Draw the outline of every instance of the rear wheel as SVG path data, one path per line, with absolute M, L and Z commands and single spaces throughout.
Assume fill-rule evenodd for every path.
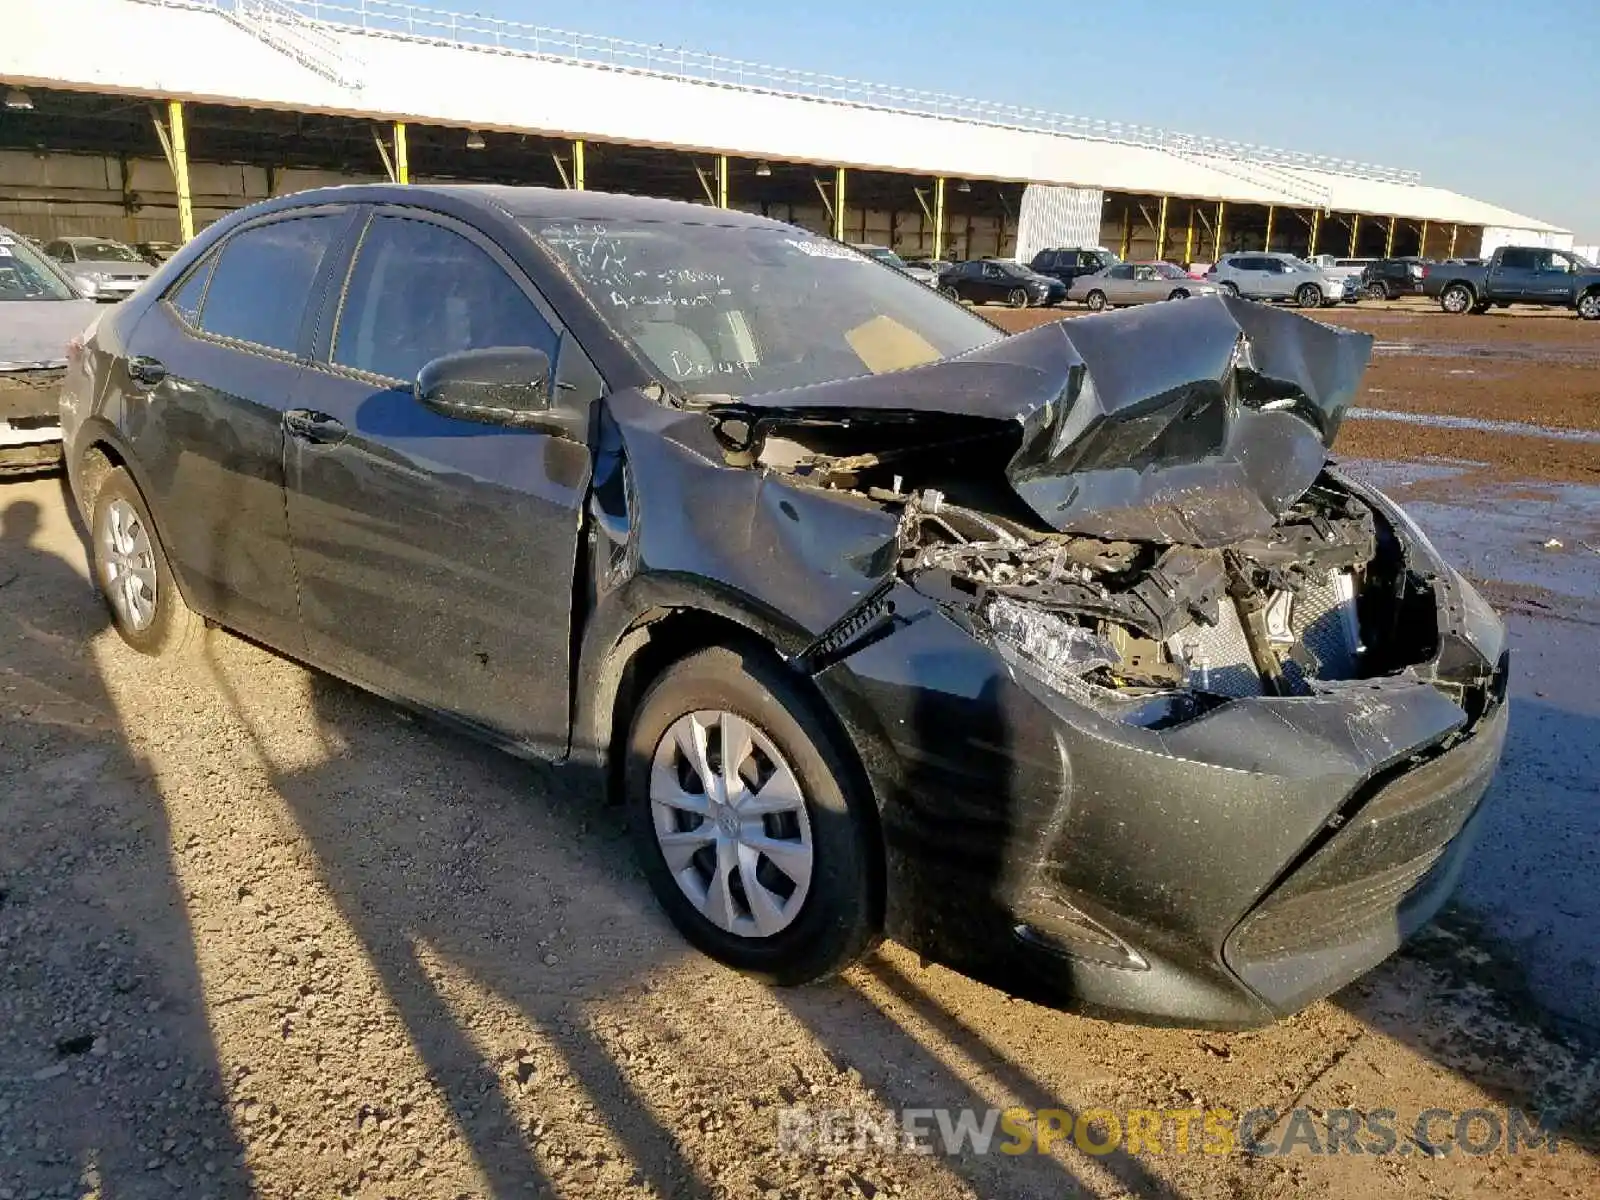
M 1440 298 L 1441 309 L 1453 315 L 1460 315 L 1470 312 L 1476 303 L 1476 298 L 1470 288 L 1463 284 L 1452 284 L 1443 291 Z
M 668 668 L 647 692 L 632 722 L 624 770 L 625 794 L 640 862 L 660 904 L 686 939 L 714 959 L 778 985 L 804 984 L 834 974 L 867 952 L 877 937 L 873 882 L 875 841 L 864 796 L 808 696 L 778 663 L 757 651 L 718 646 L 699 651 Z
M 1577 304 L 1577 311 L 1580 318 L 1584 320 L 1600 320 L 1600 289 L 1592 289 L 1580 297 Z
M 1224 294 L 1234 297 L 1238 297 L 1240 293 L 1238 286 L 1233 282 L 1224 280 L 1219 282 L 1218 286 Z
M 1007 293 L 1007 302 L 1010 307 L 1018 309 L 1025 308 L 1029 305 L 1029 294 L 1024 288 L 1014 288 Z
M 1169 301 L 1187 299 L 1190 294 L 1187 290 L 1179 288 L 1171 292 L 1167 298 Z
M 951 285 L 946 285 L 939 288 L 941 294 L 952 300 L 960 302 L 961 297 L 957 288 Z
M 1086 298 L 1087 307 L 1092 311 L 1097 312 L 1102 311 L 1108 307 L 1107 297 L 1104 292 L 1097 289 L 1089 292 Z
M 177 589 L 167 559 L 142 496 L 125 470 L 117 467 L 106 476 L 95 497 L 91 526 L 91 557 L 94 580 L 106 602 L 118 633 L 133 649 L 152 656 L 175 655 L 199 643 L 203 630 L 203 620 L 189 609 Z
M 1368 300 L 1375 301 L 1386 301 L 1390 298 L 1386 287 L 1381 283 L 1371 283 L 1365 289 L 1365 295 Z
M 1320 287 L 1315 284 L 1307 283 L 1299 287 L 1295 295 L 1297 306 L 1304 308 L 1319 308 L 1323 301 L 1323 293 Z

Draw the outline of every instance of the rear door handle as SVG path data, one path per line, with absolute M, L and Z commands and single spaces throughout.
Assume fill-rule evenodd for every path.
M 152 357 L 140 355 L 132 357 L 128 362 L 127 369 L 130 379 L 143 387 L 152 387 L 161 383 L 167 376 L 167 370 L 162 362 Z
M 325 413 L 303 409 L 290 409 L 283 414 L 283 425 L 290 435 L 313 444 L 335 444 L 344 440 L 348 433 L 347 428 L 335 418 Z

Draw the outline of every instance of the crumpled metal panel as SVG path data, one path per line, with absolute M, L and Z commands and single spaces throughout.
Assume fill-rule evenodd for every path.
M 1333 328 L 1286 311 L 1227 297 L 1201 297 L 1047 325 L 991 344 L 969 354 L 899 372 L 741 398 L 736 406 L 798 417 L 945 414 L 1019 423 L 1021 438 L 1005 472 L 1014 490 L 1052 529 L 1107 538 L 1215 546 L 1264 533 L 1315 481 L 1370 355 L 1372 336 Z

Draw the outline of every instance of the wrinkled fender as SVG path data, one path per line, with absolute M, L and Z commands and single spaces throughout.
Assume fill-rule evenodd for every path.
M 716 618 L 744 629 L 800 668 L 806 651 L 881 588 L 894 572 L 899 553 L 897 518 L 875 505 L 797 485 L 757 467 L 731 465 L 713 434 L 711 419 L 704 413 L 676 409 L 635 389 L 611 394 L 601 406 L 594 433 L 595 471 L 588 517 L 588 601 L 579 636 L 571 756 L 603 760 L 611 743 L 613 710 L 626 665 L 648 640 L 651 623 L 686 612 Z

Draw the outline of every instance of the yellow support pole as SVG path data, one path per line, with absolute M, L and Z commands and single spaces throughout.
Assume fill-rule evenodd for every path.
M 1448 257 L 1452 258 L 1456 256 L 1457 241 L 1458 235 L 1458 224 L 1452 224 L 1449 245 L 1449 252 Z
M 586 184 L 586 166 L 585 143 L 582 139 L 573 140 L 572 149 L 572 180 L 571 185 L 574 190 L 585 190 Z
M 181 237 L 184 242 L 194 239 L 195 230 L 188 165 L 183 102 L 171 99 L 168 103 L 168 119 Z
M 1393 216 L 1390 216 L 1385 246 L 1385 257 L 1392 257 L 1394 240 L 1396 230 L 1397 218 Z
M 1214 242 L 1214 250 L 1213 257 L 1214 261 L 1220 260 L 1223 252 L 1224 238 L 1224 228 L 1225 202 L 1219 201 L 1217 207 Z
M 833 235 L 834 239 L 841 242 L 845 240 L 846 171 L 844 167 L 837 167 L 835 171 L 834 192 Z
M 1349 246 L 1349 257 L 1356 257 L 1358 252 L 1358 234 L 1359 230 L 1360 214 L 1354 212 L 1352 215 L 1350 241 Z
M 1155 257 L 1158 261 L 1164 258 L 1164 252 L 1168 222 L 1169 197 L 1162 195 L 1160 203 Z
M 405 122 L 395 122 L 393 127 L 394 165 L 396 181 L 401 184 L 409 184 L 409 171 L 407 129 Z
M 1188 206 L 1184 258 L 1184 265 L 1186 269 L 1193 260 L 1195 214 L 1195 205 L 1191 202 Z
M 1126 260 L 1130 254 L 1132 229 L 1132 214 L 1130 205 L 1125 204 L 1123 212 L 1123 219 L 1121 237 L 1119 249 L 1119 258 Z
M 1268 211 L 1264 247 L 1262 248 L 1266 251 L 1271 251 L 1271 243 L 1274 230 L 1275 212 L 1275 205 L 1268 205 Z
M 933 259 L 942 260 L 944 244 L 945 204 L 945 177 L 936 177 L 934 187 L 934 215 Z
M 729 207 L 729 170 L 728 159 L 726 155 L 718 155 L 716 163 L 716 181 L 717 207 L 725 209 Z
M 1422 223 L 1419 238 L 1418 256 L 1426 258 L 1426 249 L 1429 226 L 1428 220 L 1424 219 Z
M 1313 209 L 1308 255 L 1314 257 L 1317 252 L 1320 228 L 1320 209 Z

